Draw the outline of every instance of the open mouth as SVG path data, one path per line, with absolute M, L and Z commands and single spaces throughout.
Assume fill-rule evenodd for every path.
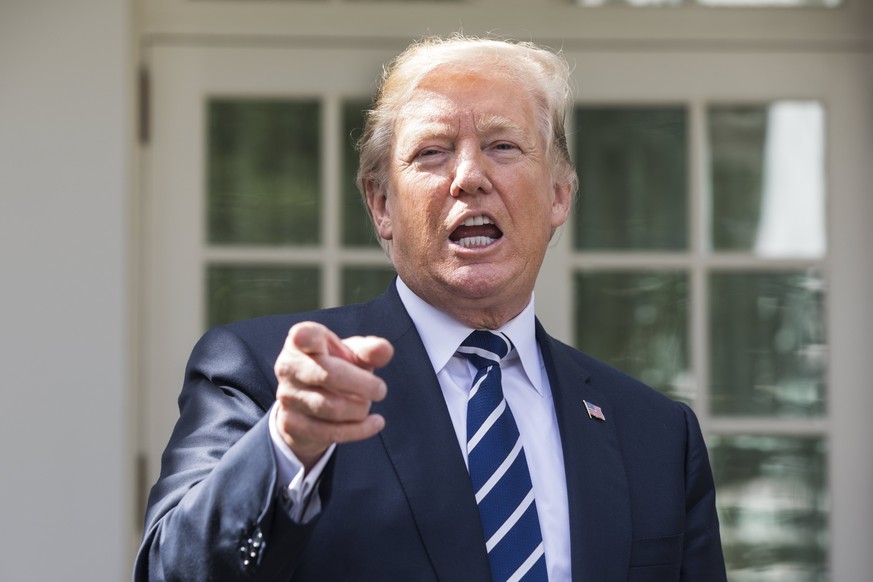
M 488 246 L 503 236 L 502 232 L 493 222 L 489 217 L 482 215 L 468 218 L 450 234 L 450 240 L 459 245 L 465 248 L 475 248 Z

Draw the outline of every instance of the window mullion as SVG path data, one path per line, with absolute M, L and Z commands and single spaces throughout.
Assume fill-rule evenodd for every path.
M 709 401 L 709 360 L 710 340 L 708 330 L 708 297 L 707 262 L 709 233 L 708 212 L 708 182 L 706 178 L 708 151 L 705 119 L 705 105 L 702 99 L 696 98 L 689 103 L 689 158 L 688 162 L 689 180 L 689 222 L 691 259 L 689 266 L 690 335 L 691 367 L 695 391 L 693 405 L 704 432 L 711 428 L 711 419 Z
M 341 239 L 341 207 L 339 177 L 343 175 L 340 161 L 341 109 L 341 99 L 335 94 L 323 95 L 323 112 L 320 125 L 322 150 L 320 155 L 323 162 L 321 166 L 322 190 L 323 202 L 321 220 L 323 236 L 321 241 L 323 254 L 322 271 L 322 291 L 321 304 L 325 307 L 340 305 L 341 300 L 340 261 Z

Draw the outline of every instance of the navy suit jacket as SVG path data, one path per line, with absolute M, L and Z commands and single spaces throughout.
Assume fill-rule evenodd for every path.
M 378 581 L 488 581 L 490 576 L 484 539 L 469 478 L 436 376 L 418 334 L 393 287 L 371 303 L 301 314 L 264 317 L 213 329 L 194 347 L 179 400 L 180 416 L 162 460 L 161 476 L 150 493 L 143 542 L 135 563 L 134 579 L 138 582 L 165 580 Z M 710 465 L 698 423 L 688 406 L 670 400 L 633 379 L 549 337 L 538 323 L 536 334 L 550 379 L 562 443 L 568 491 L 573 580 L 598 582 L 725 581 Z M 387 382 L 388 396 L 372 408 L 386 417 L 386 427 L 377 437 L 338 446 L 319 483 L 323 511 L 305 526 L 291 521 L 276 491 L 276 466 L 265 413 L 275 401 L 276 380 L 272 368 L 290 327 L 300 320 L 320 321 L 340 336 L 378 335 L 395 345 L 395 358 L 377 373 Z M 582 400 L 600 405 L 607 420 L 590 419 Z

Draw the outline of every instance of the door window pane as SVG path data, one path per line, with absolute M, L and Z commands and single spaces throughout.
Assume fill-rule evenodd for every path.
M 823 7 L 830 8 L 839 6 L 844 4 L 845 0 L 696 0 L 698 4 L 706 6 L 752 7 L 783 7 L 787 8 L 796 7 Z
M 208 194 L 207 209 L 208 241 L 213 244 L 256 245 L 315 244 L 319 241 L 320 191 L 320 141 L 319 128 L 320 104 L 315 101 L 299 101 L 255 99 L 211 99 L 208 104 Z
M 844 4 L 845 0 L 576 0 L 577 4 L 588 7 L 607 6 L 623 6 L 640 7 L 663 6 L 677 6 L 698 4 L 703 6 L 724 7 L 821 7 L 832 8 Z
M 677 272 L 598 272 L 578 272 L 575 277 L 576 345 L 580 349 L 636 377 L 673 398 L 688 401 L 694 397 L 688 359 L 688 283 L 686 274 Z
M 688 247 L 687 143 L 686 110 L 681 107 L 649 107 L 643 108 L 578 106 L 575 113 L 575 130 L 576 140 L 575 159 L 580 181 L 579 194 L 574 216 L 575 235 L 574 244 L 577 250 L 682 250 Z
M 342 108 L 343 135 L 341 140 L 343 161 L 342 162 L 342 239 L 343 245 L 353 247 L 377 247 L 378 243 L 361 194 L 356 186 L 355 179 L 358 167 L 358 156 L 355 145 L 362 133 L 364 121 L 363 112 L 371 106 L 371 102 L 367 100 L 346 101 Z
M 349 304 L 365 302 L 376 297 L 386 290 L 396 274 L 392 267 L 388 266 L 383 268 L 373 267 L 347 267 L 342 270 L 342 298 L 343 304 Z
M 827 580 L 827 556 L 828 538 L 826 464 L 825 444 L 822 438 L 751 436 L 714 436 L 708 439 L 711 461 L 716 482 L 721 533 L 729 579 L 733 582 L 823 582 Z
M 823 303 L 824 299 L 824 283 L 820 274 L 814 271 L 777 273 L 715 273 L 710 276 L 710 401 L 713 414 L 763 416 L 815 416 L 824 413 L 824 389 L 826 362 Z
M 677 6 L 683 4 L 684 0 L 576 0 L 578 4 L 588 7 L 607 6 L 629 6 L 633 7 L 648 6 Z
M 344 0 L 345 2 L 354 3 L 374 3 L 395 2 L 399 4 L 408 3 L 423 3 L 427 2 L 434 3 L 443 3 L 462 2 L 465 0 Z
M 318 267 L 299 267 L 255 265 L 209 265 L 207 269 L 207 323 L 209 327 L 238 320 L 269 314 L 298 312 L 311 310 L 319 308 L 320 286 L 320 273 Z
M 709 172 L 711 199 L 712 247 L 718 251 L 745 251 L 768 257 L 821 257 L 825 249 L 824 118 L 820 103 L 783 101 L 765 105 L 710 107 L 708 114 L 711 159 Z

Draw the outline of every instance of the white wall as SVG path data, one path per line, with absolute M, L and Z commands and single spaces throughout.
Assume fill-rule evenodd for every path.
M 131 112 L 131 47 L 130 0 L 1 0 L 0 5 L 0 464 L 0 580 L 11 582 L 65 580 L 112 581 L 130 579 L 129 550 L 133 521 L 128 434 L 129 410 L 128 288 Z

